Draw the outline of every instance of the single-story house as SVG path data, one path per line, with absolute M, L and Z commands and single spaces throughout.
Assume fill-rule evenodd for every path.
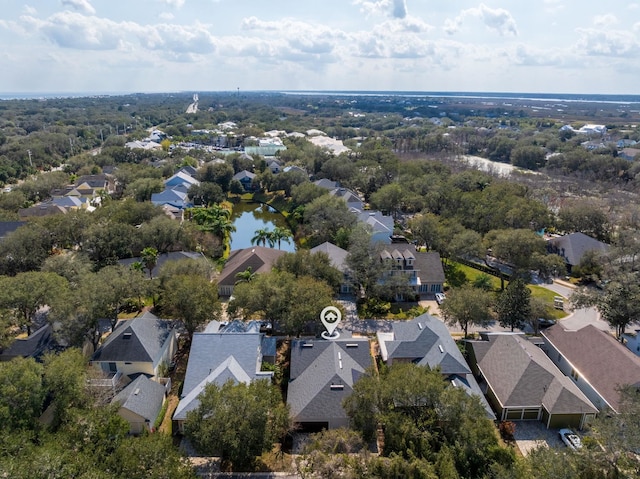
M 151 278 L 156 278 L 163 265 L 168 262 L 184 260 L 191 260 L 209 263 L 209 261 L 203 253 L 199 252 L 179 251 L 159 254 L 156 261 L 156 264 L 151 273 Z M 135 257 L 133 258 L 128 258 L 119 260 L 118 263 L 124 266 L 130 266 L 137 262 L 142 262 L 142 257 Z M 145 273 L 148 277 L 148 271 L 145 270 Z
M 237 180 L 241 183 L 245 191 L 251 191 L 253 188 L 253 181 L 256 177 L 255 174 L 247 170 L 243 170 L 235 174 L 231 179 Z
M 231 251 L 229 256 L 218 278 L 218 291 L 220 296 L 229 297 L 232 295 L 234 287 L 237 281 L 237 274 L 245 271 L 250 267 L 252 272 L 257 274 L 269 272 L 277 259 L 286 253 L 286 251 L 258 246 L 254 247 Z
M 165 386 L 148 378 L 144 375 L 140 375 L 113 398 L 112 404 L 119 404 L 118 414 L 130 424 L 130 429 L 129 433 L 133 435 L 139 435 L 145 432 L 153 432 L 154 423 L 161 411 L 166 397 Z
M 43 354 L 52 343 L 52 327 L 48 323 L 33 332 L 29 337 L 15 339 L 9 346 L 4 349 L 0 348 L 0 361 L 9 361 L 17 357 L 28 358 L 37 358 Z
M 559 255 L 565 259 L 569 273 L 572 267 L 579 264 L 584 254 L 588 251 L 593 251 L 604 254 L 608 252 L 610 246 L 580 232 L 570 234 L 549 239 L 547 243 L 547 249 L 550 253 Z
M 107 375 L 135 376 L 141 374 L 157 378 L 162 368 L 169 366 L 177 349 L 177 336 L 175 330 L 175 321 L 161 319 L 146 311 L 144 314 L 133 319 L 120 321 L 102 345 L 96 350 L 91 359 L 91 363 Z
M 557 428 L 568 427 L 581 429 L 594 418 L 598 410 L 580 389 L 554 365 L 550 358 L 538 347 L 521 334 L 507 333 L 492 333 L 483 335 L 481 340 L 470 340 L 466 342 L 470 366 L 481 388 L 485 393 L 496 414 L 498 420 L 505 421 L 531 420 L 540 421 L 548 428 Z
M 598 409 L 611 409 L 618 412 L 620 407 L 620 396 L 618 390 L 621 386 L 630 385 L 640 388 L 640 358 L 619 343 L 610 333 L 600 330 L 593 325 L 588 325 L 578 330 L 566 330 L 559 323 L 541 332 L 544 342 L 542 348 L 551 360 L 564 374 L 570 378 Z
M 439 368 L 445 380 L 455 387 L 461 387 L 468 395 L 477 397 L 485 408 L 490 419 L 495 420 L 495 415 L 485 398 L 470 368 L 448 330 L 446 325 L 439 319 L 426 313 L 408 321 L 393 321 L 391 332 L 378 332 L 377 337 L 382 359 L 390 366 L 395 363 L 411 363 L 432 369 Z
M 247 383 L 257 380 L 271 380 L 273 372 L 261 370 L 263 357 L 262 352 L 263 339 L 264 335 L 260 333 L 233 333 L 209 332 L 217 329 L 217 325 L 213 328 L 209 328 L 201 333 L 194 333 L 182 391 L 179 403 L 174 413 L 173 420 L 179 431 L 183 432 L 184 422 L 187 418 L 188 412 L 197 408 L 200 403 L 198 397 L 204 390 L 207 384 L 215 383 L 221 386 L 230 380 L 236 383 Z
M 299 425 L 302 430 L 309 431 L 347 427 L 349 423 L 348 417 L 342 406 L 342 402 L 353 390 L 353 386 L 358 379 L 363 376 L 372 364 L 369 341 L 365 338 L 340 338 L 336 340 L 321 340 L 299 339 L 293 340 L 291 344 L 290 379 L 288 388 L 287 401 L 293 421 Z

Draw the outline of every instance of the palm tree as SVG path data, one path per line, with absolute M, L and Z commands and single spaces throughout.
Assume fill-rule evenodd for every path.
M 149 272 L 149 277 L 152 278 L 152 272 L 156 265 L 158 260 L 159 254 L 157 249 L 152 247 L 147 247 L 142 250 L 141 255 L 141 261 L 144 266 Z
M 284 241 L 290 244 L 291 242 L 292 235 L 291 231 L 285 228 L 275 227 L 273 231 L 270 233 L 271 241 L 278 243 L 278 249 L 281 249 L 281 241 L 285 240 Z
M 268 240 L 271 244 L 271 242 L 270 238 L 271 232 L 263 228 L 262 228 L 255 231 L 254 236 L 251 240 L 251 244 L 261 245 L 259 244 L 262 243 L 265 247 Z
M 250 266 L 244 271 L 236 273 L 235 278 L 236 276 L 236 280 L 235 284 L 238 285 L 237 284 L 245 282 L 250 283 L 255 277 L 257 273 L 253 272 L 251 266 Z

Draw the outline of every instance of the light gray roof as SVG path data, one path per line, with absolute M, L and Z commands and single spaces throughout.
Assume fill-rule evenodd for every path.
M 588 251 L 595 251 L 601 253 L 606 253 L 610 249 L 608 245 L 580 232 L 576 232 L 568 235 L 550 239 L 549 242 L 552 247 L 552 251 L 565 258 L 568 264 L 573 265 L 579 264 L 584 254 Z
M 177 261 L 186 259 L 190 259 L 198 261 L 209 262 L 209 261 L 204 254 L 200 252 L 179 251 L 165 253 L 159 254 L 154 268 L 152 272 L 152 277 L 157 277 L 161 268 L 166 262 Z M 142 257 L 135 257 L 133 258 L 129 258 L 118 260 L 118 263 L 125 266 L 130 266 L 136 262 L 142 262 Z
M 259 246 L 231 251 L 228 259 L 223 269 L 218 278 L 218 285 L 231 286 L 235 285 L 237 279 L 236 274 L 244 271 L 250 267 L 253 273 L 263 273 L 271 271 L 272 266 L 278 258 L 286 253 L 285 251 Z
M 542 350 L 519 334 L 488 334 L 488 340 L 469 342 L 474 352 L 479 368 L 503 407 L 537 407 L 541 405 L 552 414 L 581 414 L 596 413 L 597 409 L 569 378 L 563 375 Z
M 329 258 L 333 267 L 344 273 L 348 269 L 346 263 L 346 258 L 349 252 L 329 242 L 325 242 L 311 249 L 310 252 L 313 253 L 322 252 L 326 254 Z
M 467 363 L 445 325 L 440 319 L 425 313 L 409 321 L 392 322 L 392 333 L 378 333 L 378 339 L 383 360 L 409 360 L 415 364 L 428 367 L 432 369 L 439 368 L 443 375 L 457 387 L 462 387 L 467 394 L 477 396 L 483 405 L 489 417 L 495 418 L 490 406 L 484 396 Z
M 326 422 L 330 419 L 343 419 L 347 416 L 342 406 L 342 400 L 352 392 L 354 384 L 372 364 L 368 339 L 349 338 L 336 340 L 293 340 L 291 347 L 291 358 L 290 381 L 288 390 L 287 401 L 290 406 L 292 419 L 297 422 Z
M 121 361 L 132 362 L 152 362 L 156 360 L 163 346 L 173 332 L 174 322 L 169 320 L 159 319 L 148 311 L 144 314 L 131 320 L 120 321 L 115 329 L 93 355 L 92 361 L 109 362 Z
M 151 380 L 144 375 L 140 375 L 112 399 L 112 403 L 118 403 L 124 408 L 142 417 L 152 423 L 154 422 L 162 407 L 165 395 L 165 389 L 163 385 Z
M 270 379 L 273 373 L 261 372 L 262 356 L 261 347 L 263 334 L 256 333 L 195 333 L 192 340 L 191 348 L 180 402 L 174 415 L 174 420 L 184 420 L 188 411 L 195 409 L 199 405 L 198 397 L 207 384 L 214 382 L 221 385 L 230 380 L 237 382 L 247 383 L 257 379 Z

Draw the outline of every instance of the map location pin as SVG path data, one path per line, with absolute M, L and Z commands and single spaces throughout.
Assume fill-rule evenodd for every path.
M 328 306 L 323 309 L 320 315 L 320 318 L 327 331 L 322 333 L 322 337 L 326 339 L 333 337 L 337 337 L 340 335 L 337 333 L 334 334 L 336 328 L 340 322 L 342 315 L 339 309 L 333 306 Z

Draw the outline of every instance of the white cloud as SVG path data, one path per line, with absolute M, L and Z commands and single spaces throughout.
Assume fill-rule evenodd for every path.
M 23 13 L 27 15 L 35 15 L 37 14 L 37 10 L 35 8 L 28 5 L 24 5 L 23 9 Z
M 170 12 L 162 12 L 157 16 L 162 20 L 169 21 L 174 19 L 174 14 Z
M 600 27 L 608 27 L 618 23 L 618 19 L 615 15 L 608 13 L 610 14 L 598 15 L 593 18 L 593 22 L 595 26 Z
M 185 0 L 159 0 L 164 3 L 165 3 L 170 6 L 177 8 L 181 8 L 185 3 Z
M 451 35 L 459 31 L 466 17 L 473 17 L 478 18 L 490 29 L 497 32 L 502 36 L 518 36 L 516 21 L 508 10 L 501 8 L 497 8 L 493 9 L 481 3 L 478 7 L 471 8 L 464 10 L 453 20 L 449 19 L 445 20 L 444 26 L 444 30 L 447 34 Z
M 561 2 L 561 0 L 544 0 L 544 11 L 551 14 L 556 14 L 560 12 L 560 11 L 564 9 L 564 5 Z
M 362 11 L 369 15 L 387 15 L 393 18 L 402 19 L 408 16 L 408 12 L 406 0 L 354 0 L 354 5 L 360 5 Z
M 622 57 L 635 57 L 640 56 L 640 44 L 633 33 L 625 31 L 606 31 L 594 29 L 578 29 L 576 30 L 581 36 L 574 48 L 578 53 L 591 56 Z
M 75 10 L 88 15 L 92 15 L 96 13 L 95 9 L 88 0 L 61 0 L 62 5 L 70 7 Z

